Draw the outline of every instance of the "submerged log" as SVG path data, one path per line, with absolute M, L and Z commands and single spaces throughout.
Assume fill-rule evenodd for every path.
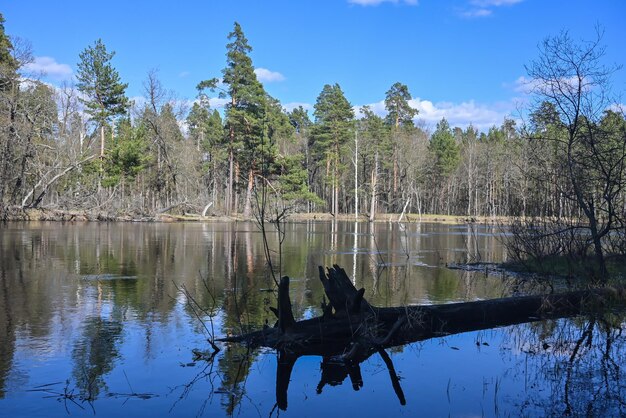
M 295 322 L 289 297 L 289 277 L 283 277 L 279 285 L 278 308 L 272 308 L 278 319 L 275 326 L 238 336 L 224 338 L 218 341 L 245 343 L 252 347 L 264 346 L 279 350 L 277 369 L 276 392 L 277 406 L 284 411 L 287 407 L 287 391 L 292 370 L 298 358 L 304 355 L 322 355 L 322 376 L 317 388 L 319 394 L 326 385 L 336 386 L 349 376 L 355 391 L 364 386 L 359 364 L 374 354 L 380 355 L 388 369 L 393 389 L 402 405 L 407 402 L 390 358 L 384 350 L 390 347 L 459 333 L 551 319 L 565 318 L 587 313 L 602 312 L 614 304 L 622 305 L 626 299 L 626 289 L 609 287 L 537 296 L 525 296 L 438 305 L 393 307 L 383 308 L 370 305 L 364 297 L 364 288 L 357 290 L 341 267 L 335 265 L 326 270 L 319 268 L 320 279 L 329 302 L 322 302 L 323 314 L 315 318 Z

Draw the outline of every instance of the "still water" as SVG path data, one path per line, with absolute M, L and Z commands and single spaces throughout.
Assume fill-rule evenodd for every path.
M 277 354 L 270 350 L 249 351 L 243 346 L 221 344 L 221 351 L 209 362 L 193 354 L 210 348 L 206 338 L 235 334 L 276 321 L 268 307 L 277 305 L 258 226 L 246 223 L 107 224 L 15 223 L 0 227 L 0 416 L 14 417 L 99 416 L 207 416 L 354 416 L 557 416 L 568 415 L 617 416 L 626 414 L 625 340 L 621 332 L 623 319 L 618 316 L 551 321 L 444 337 L 387 350 L 406 401 L 402 403 L 391 382 L 387 362 L 377 354 L 357 366 L 358 373 L 339 373 L 332 379 L 324 379 L 320 356 L 301 357 L 295 364 L 289 385 L 287 410 L 276 409 Z M 510 294 L 504 277 L 447 269 L 446 264 L 456 262 L 500 262 L 507 256 L 498 229 L 486 226 L 427 224 L 372 224 L 307 222 L 286 224 L 282 247 L 275 232 L 268 235 L 274 267 L 291 278 L 290 294 L 296 320 L 320 315 L 323 290 L 317 275 L 317 265 L 341 264 L 359 288 L 364 286 L 369 303 L 380 306 L 448 303 L 499 297 Z

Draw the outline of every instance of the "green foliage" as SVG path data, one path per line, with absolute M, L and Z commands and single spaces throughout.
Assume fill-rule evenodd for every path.
M 86 112 L 100 125 L 106 124 L 111 118 L 125 113 L 129 104 L 124 92 L 128 85 L 121 82 L 118 72 L 113 68 L 110 61 L 116 53 L 107 51 L 105 46 L 100 38 L 93 45 L 86 48 L 79 56 L 77 79 L 77 87 L 86 98 L 81 100 L 86 106 Z
M 597 126 L 596 134 L 597 138 L 597 146 L 606 156 L 609 161 L 609 166 L 614 167 L 620 164 L 624 164 L 624 149 L 626 146 L 626 120 L 623 115 L 612 110 L 606 110 L 602 118 Z
M 354 113 L 352 107 L 338 84 L 332 85 L 326 84 L 318 97 L 314 109 L 314 114 L 316 122 L 312 132 L 312 149 L 317 156 L 318 160 L 323 160 L 331 161 L 335 164 L 339 165 L 342 148 L 353 136 Z
M 258 101 L 250 99 L 262 97 L 262 87 L 258 81 L 249 54 L 252 50 L 239 23 L 235 22 L 233 30 L 228 36 L 229 43 L 227 45 L 227 67 L 222 71 L 223 77 L 223 83 L 229 87 L 229 95 L 235 99 L 235 106 L 239 105 L 236 102 L 243 102 L 238 106 L 253 106 L 258 105 Z
M 506 269 L 511 271 L 537 274 L 542 276 L 580 279 L 583 283 L 585 278 L 597 276 L 601 273 L 601 266 L 596 258 L 589 254 L 583 256 L 570 254 L 562 255 L 550 255 L 540 258 L 531 258 L 519 260 L 509 261 L 503 264 Z M 612 277 L 626 277 L 626 258 L 622 255 L 615 255 L 607 259 L 607 263 L 606 267 L 609 271 Z
M 213 110 L 210 114 L 206 127 L 206 140 L 209 146 L 217 145 L 224 142 L 224 128 L 221 116 L 217 110 Z
M 160 124 L 160 135 L 168 139 L 170 143 L 179 143 L 183 141 L 184 137 L 180 129 L 176 115 L 175 115 L 173 106 L 169 103 L 166 103 L 161 109 L 159 114 Z
M 117 127 L 118 133 L 108 154 L 104 164 L 105 176 L 102 181 L 103 186 L 107 187 L 116 185 L 123 179 L 130 181 L 134 180 L 137 175 L 149 165 L 151 157 L 147 150 L 147 144 L 145 127 L 141 125 L 133 127 L 129 119 L 125 118 L 119 122 Z
M 310 169 L 308 156 L 309 152 L 309 146 L 308 142 L 313 124 L 309 117 L 308 112 L 301 105 L 287 114 L 287 120 L 291 127 L 290 132 L 284 131 L 290 136 L 283 136 L 283 140 L 279 142 L 280 146 L 280 152 L 277 161 L 279 177 L 279 184 L 282 192 L 282 196 L 284 200 L 298 206 L 302 207 L 304 203 L 323 204 L 323 200 L 318 197 L 310 188 Z
M 309 190 L 308 184 L 308 173 L 304 163 L 302 154 L 296 154 L 287 156 L 280 156 L 277 161 L 279 178 L 279 184 L 283 200 L 297 205 L 306 202 L 311 202 L 317 204 L 323 204 L 323 201 L 314 193 Z
M 202 98 L 206 97 L 203 92 L 206 89 L 213 91 L 218 90 L 220 98 L 230 98 L 225 107 L 225 124 L 229 137 L 229 145 L 231 149 L 240 149 L 252 137 L 260 137 L 263 129 L 263 119 L 267 96 L 262 85 L 257 79 L 251 59 L 248 55 L 252 50 L 239 23 L 235 22 L 233 31 L 228 34 L 227 59 L 226 67 L 222 71 L 222 83 L 224 87 L 220 87 L 219 79 L 214 78 L 200 82 L 197 87 L 200 92 Z
M 1 12 L 0 14 L 0 64 L 5 65 L 13 63 L 13 58 L 11 54 L 11 51 L 13 48 L 12 44 L 8 36 L 5 32 L 4 24 L 5 20 Z
M 480 133 L 473 127 L 451 127 L 442 119 L 429 142 L 429 134 L 413 124 L 417 111 L 410 106 L 411 95 L 406 84 L 395 83 L 385 92 L 386 113 L 382 118 L 367 107 L 360 109 L 363 117 L 355 121 L 353 108 L 338 84 L 325 84 L 311 113 L 301 107 L 286 112 L 258 81 L 251 56 L 252 48 L 238 22 L 227 36 L 226 63 L 218 77 L 199 82 L 199 100 L 194 103 L 186 119 L 189 133 L 186 139 L 179 127 L 181 115 L 164 100 L 165 92 L 152 74 L 146 87 L 150 104 L 132 121 L 125 118 L 128 102 L 124 94 L 126 87 L 111 64 L 114 53 L 108 51 L 100 39 L 81 53 L 77 71 L 78 86 L 83 94 L 80 98 L 68 89 L 53 98 L 52 90 L 37 82 L 21 83 L 14 52 L 0 14 L 0 81 L 10 76 L 11 90 L 0 90 L 0 131 L 3 151 L 0 165 L 0 202 L 19 206 L 28 192 L 42 185 L 50 190 L 42 203 L 61 207 L 104 205 L 108 209 L 150 211 L 187 201 L 192 206 L 203 207 L 212 201 L 217 212 L 230 213 L 245 207 L 244 212 L 251 214 L 249 203 L 260 178 L 301 210 L 306 202 L 322 203 L 313 192 L 325 199 L 332 214 L 355 210 L 358 195 L 362 212 L 364 198 L 369 201 L 370 213 L 407 211 L 498 216 L 498 215 L 549 216 L 583 220 L 585 206 L 601 223 L 610 218 L 604 215 L 616 208 L 621 212 L 612 217 L 610 225 L 623 228 L 625 118 L 609 104 L 596 107 L 593 114 L 584 114 L 592 99 L 604 99 L 601 82 L 609 76 L 603 67 L 574 83 L 568 63 L 559 61 L 564 55 L 550 55 L 531 68 L 539 71 L 552 63 L 556 73 L 544 73 L 533 84 L 541 93 L 521 137 L 514 121 L 506 118 L 501 125 Z M 580 49 L 572 49 L 567 38 L 560 37 L 547 45 L 575 58 Z M 573 96 L 560 100 L 560 93 L 574 93 L 576 84 L 583 83 L 579 113 L 570 111 L 577 102 Z M 208 91 L 226 99 L 223 113 L 209 107 Z M 107 146 L 100 159 L 85 162 L 97 142 Z M 602 52 L 579 56 L 592 66 Z M 87 124 L 79 100 L 82 99 L 91 121 Z M 46 186 L 45 176 L 63 176 Z M 94 134 L 86 128 L 98 124 L 103 130 Z M 307 210 L 321 210 L 306 203 Z M 135 199 L 142 187 L 142 199 Z
M 5 34 L 4 23 L 5 21 L 3 16 L 0 12 L 0 92 L 8 89 L 10 80 L 14 78 L 19 65 L 12 55 L 13 47 L 9 37 Z
M 486 137 L 486 140 L 493 143 L 504 144 L 514 140 L 518 137 L 516 128 L 516 124 L 514 120 L 506 118 L 503 123 L 500 127 L 494 126 L 490 128 Z
M 292 140 L 288 142 L 282 142 L 279 146 L 279 152 L 284 155 L 297 153 L 302 154 L 307 170 L 310 170 L 309 161 L 309 142 L 311 131 L 313 124 L 309 117 L 308 111 L 301 106 L 300 106 L 287 113 L 287 115 L 289 122 L 293 128 Z
M 288 115 L 290 122 L 294 128 L 296 133 L 300 135 L 305 135 L 312 126 L 312 122 L 309 117 L 308 112 L 301 106 L 296 107 Z
M 470 124 L 462 134 L 462 139 L 463 144 L 467 145 L 468 144 L 472 144 L 478 141 L 479 136 L 479 132 L 478 131 L 474 126 Z
M 215 78 L 200 82 L 197 87 L 200 92 L 201 98 L 207 98 L 203 90 L 219 91 L 220 97 L 230 99 L 225 108 L 225 121 L 226 135 L 230 152 L 236 154 L 234 158 L 245 168 L 254 170 L 258 168 L 258 160 L 269 161 L 273 158 L 272 138 L 276 130 L 280 130 L 280 126 L 274 126 L 274 122 L 282 123 L 275 115 L 276 101 L 267 94 L 256 76 L 249 54 L 252 50 L 239 23 L 235 22 L 233 30 L 228 36 L 226 67 L 222 71 L 222 84 Z
M 202 151 L 213 154 L 216 146 L 217 147 L 225 143 L 225 134 L 221 116 L 217 110 L 210 111 L 207 106 L 203 106 L 195 102 L 187 118 L 189 129 L 190 139 L 200 144 Z
M 363 116 L 358 122 L 359 136 L 361 143 L 360 152 L 367 163 L 368 167 L 375 163 L 373 161 L 377 154 L 383 162 L 388 160 L 393 151 L 393 146 L 391 142 L 390 127 L 382 118 L 374 113 L 369 106 L 364 106 L 360 109 Z
M 283 112 L 279 102 L 267 95 L 263 99 L 264 107 L 259 109 L 259 112 L 254 115 L 258 118 L 255 122 L 257 126 L 250 126 L 250 131 L 246 133 L 243 149 L 238 153 L 241 162 L 244 167 L 256 173 L 260 173 L 265 176 L 270 175 L 271 167 L 277 155 L 277 139 L 281 137 L 290 137 L 293 133 L 293 129 L 286 114 Z
M 196 102 L 194 103 L 191 110 L 186 120 L 189 128 L 190 137 L 194 139 L 199 138 L 201 142 L 204 136 L 205 136 L 209 118 L 209 111 L 208 106 L 203 106 Z
M 435 155 L 435 167 L 439 175 L 446 177 L 453 173 L 459 164 L 460 158 L 459 146 L 456 142 L 448 123 L 445 118 L 439 122 L 435 131 L 432 135 L 429 147 L 430 151 Z
M 418 113 L 418 111 L 410 106 L 408 102 L 411 100 L 411 96 L 407 86 L 396 81 L 386 93 L 385 102 L 385 107 L 388 113 L 385 119 L 386 123 L 396 129 L 403 127 L 406 128 L 410 128 L 414 127 L 413 119 Z
M 359 130 L 362 134 L 360 138 L 364 139 L 366 144 L 370 145 L 373 151 L 390 150 L 389 137 L 389 127 L 382 118 L 374 113 L 369 106 L 364 106 L 360 109 L 363 116 L 358 122 Z
M 222 71 L 222 82 L 215 78 L 200 82 L 197 87 L 200 93 L 200 104 L 194 106 L 188 120 L 192 136 L 201 135 L 206 138 L 204 150 L 210 153 L 211 158 L 222 158 L 220 151 L 226 149 L 228 153 L 229 166 L 248 176 L 248 198 L 253 186 L 255 177 L 260 175 L 266 182 L 280 174 L 280 187 L 288 199 L 299 200 L 308 193 L 306 169 L 302 178 L 301 155 L 294 154 L 287 158 L 278 154 L 278 143 L 293 142 L 295 130 L 288 115 L 286 115 L 278 101 L 267 94 L 263 86 L 258 80 L 249 54 L 252 50 L 239 24 L 235 22 L 233 30 L 228 36 L 226 67 Z M 217 112 L 208 115 L 208 106 L 202 106 L 208 99 L 204 90 L 219 91 L 219 97 L 229 99 L 225 107 L 224 128 Z M 244 212 L 250 212 L 250 201 L 246 200 Z M 226 210 L 230 210 L 229 196 L 227 196 Z M 227 184 L 227 194 L 231 193 L 230 188 L 232 184 Z M 229 183 L 232 177 L 234 173 L 229 173 Z

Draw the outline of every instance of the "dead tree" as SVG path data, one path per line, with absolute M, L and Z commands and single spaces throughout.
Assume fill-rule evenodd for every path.
M 336 384 L 349 376 L 356 391 L 362 386 L 359 364 L 377 352 L 381 356 L 389 371 L 393 387 L 401 403 L 406 402 L 390 358 L 384 350 L 390 347 L 459 333 L 550 319 L 570 317 L 589 312 L 601 312 L 609 304 L 626 301 L 626 290 L 622 288 L 603 288 L 546 295 L 513 297 L 480 301 L 439 305 L 393 307 L 383 308 L 372 306 L 364 297 L 365 289 L 356 290 L 343 268 L 335 265 L 326 271 L 319 266 L 319 274 L 328 302 L 322 302 L 322 315 L 308 320 L 296 321 L 293 314 L 289 297 L 289 278 L 285 276 L 280 281 L 278 292 L 278 308 L 271 308 L 278 320 L 274 326 L 242 335 L 224 338 L 217 341 L 243 343 L 253 347 L 265 346 L 279 350 L 276 390 L 277 406 L 282 409 L 287 408 L 287 389 L 292 370 L 297 359 L 305 354 L 322 356 L 322 379 L 318 387 L 319 393 L 326 384 Z

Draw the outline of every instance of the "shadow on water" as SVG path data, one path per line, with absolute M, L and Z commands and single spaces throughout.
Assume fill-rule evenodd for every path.
M 183 286 L 209 314 L 200 314 L 205 321 L 212 316 L 215 338 L 273 326 L 275 318 L 269 307 L 277 304 L 263 256 L 262 240 L 253 224 L 122 225 L 116 224 L 13 224 L 0 230 L 0 411 L 8 416 L 48 417 L 53 416 L 151 416 L 169 413 L 173 416 L 265 416 L 272 414 L 315 417 L 332 409 L 337 416 L 361 415 L 494 416 L 618 416 L 626 414 L 623 366 L 626 360 L 622 313 L 551 320 L 433 338 L 429 340 L 389 346 L 347 359 L 351 345 L 300 355 L 292 350 L 251 349 L 237 344 L 220 344 L 222 350 L 214 356 L 206 340 L 209 336 L 186 301 Z M 292 278 L 290 294 L 294 317 L 305 320 L 321 314 L 324 290 L 317 277 L 317 265 L 343 264 L 357 288 L 365 288 L 367 301 L 381 307 L 486 300 L 509 294 L 501 277 L 444 268 L 448 262 L 502 262 L 506 254 L 489 226 L 419 224 L 373 224 L 307 222 L 287 225 L 282 273 Z

